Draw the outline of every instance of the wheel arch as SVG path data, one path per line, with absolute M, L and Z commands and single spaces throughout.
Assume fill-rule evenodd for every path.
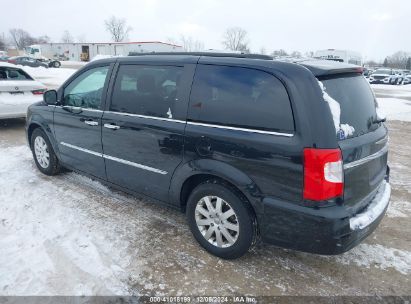
M 258 220 L 263 212 L 261 191 L 260 190 L 252 179 L 243 172 L 232 166 L 226 163 L 209 159 L 201 159 L 188 162 L 179 167 L 174 174 L 171 182 L 169 194 L 171 203 L 181 208 L 182 211 L 185 211 L 187 200 L 193 189 L 201 183 L 211 179 L 217 180 L 226 185 L 232 189 L 249 203 Z
M 33 133 L 35 129 L 40 128 L 46 135 L 52 145 L 53 149 L 58 157 L 59 153 L 58 146 L 54 138 L 52 130 L 49 126 L 47 122 L 39 120 L 36 120 L 33 116 L 27 126 L 27 138 L 30 148 L 32 148 L 31 145 L 31 138 Z

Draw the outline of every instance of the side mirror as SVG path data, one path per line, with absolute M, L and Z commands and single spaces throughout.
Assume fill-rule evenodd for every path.
M 48 105 L 56 105 L 57 103 L 57 91 L 55 90 L 48 90 L 43 94 L 43 98 L 44 102 Z

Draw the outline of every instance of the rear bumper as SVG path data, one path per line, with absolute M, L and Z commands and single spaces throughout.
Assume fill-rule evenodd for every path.
M 313 253 L 330 255 L 344 253 L 357 245 L 375 230 L 383 217 L 388 206 L 391 192 L 391 188 L 388 182 L 384 181 L 379 187 L 376 194 L 364 210 L 354 215 L 350 215 L 348 209 L 342 205 L 316 209 L 300 206 L 294 204 L 267 199 L 264 200 L 264 217 L 260 226 L 261 237 L 264 242 L 287 248 Z

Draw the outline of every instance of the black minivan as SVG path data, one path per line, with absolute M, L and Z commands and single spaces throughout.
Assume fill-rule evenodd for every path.
M 237 54 L 177 53 L 173 54 L 148 54 L 100 60 L 88 64 L 72 76 L 56 91 L 47 91 L 42 102 L 32 105 L 28 111 L 26 132 L 35 162 L 40 171 L 48 175 L 57 174 L 63 167 L 80 172 L 130 193 L 139 193 L 184 211 L 194 237 L 208 252 L 226 259 L 241 257 L 258 240 L 287 248 L 321 254 L 339 254 L 357 245 L 377 227 L 389 203 L 391 189 L 388 182 L 389 170 L 387 163 L 387 129 L 377 114 L 375 97 L 360 68 L 352 65 L 320 60 L 304 60 L 294 63 L 277 61 L 267 56 Z

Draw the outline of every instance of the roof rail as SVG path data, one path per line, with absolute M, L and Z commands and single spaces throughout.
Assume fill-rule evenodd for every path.
M 212 52 L 152 52 L 148 53 L 130 52 L 128 56 L 135 56 L 156 55 L 190 55 L 197 56 L 218 57 L 226 57 L 241 58 L 256 59 L 271 60 L 274 58 L 268 55 L 256 54 L 234 53 Z

